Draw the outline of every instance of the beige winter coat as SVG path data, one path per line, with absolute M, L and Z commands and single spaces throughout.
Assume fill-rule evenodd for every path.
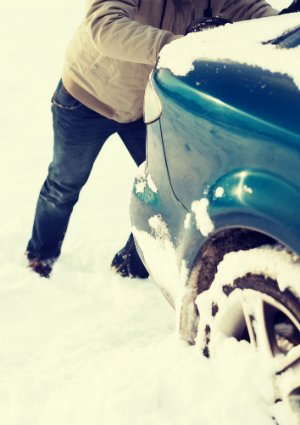
M 108 118 L 121 122 L 130 122 L 138 119 L 142 116 L 143 98 L 145 88 L 150 71 L 157 61 L 158 55 L 162 47 L 184 33 L 191 21 L 203 16 L 204 12 L 208 5 L 208 0 L 183 0 L 180 9 L 176 9 L 172 0 L 88 0 L 85 20 L 76 32 L 67 49 L 62 77 L 64 85 L 73 96 L 87 106 Z M 270 7 L 264 0 L 212 0 L 213 15 L 224 15 L 234 21 L 256 18 L 264 16 L 276 15 L 278 12 Z

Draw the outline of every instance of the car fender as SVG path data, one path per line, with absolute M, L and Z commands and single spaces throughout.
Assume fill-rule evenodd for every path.
M 292 183 L 275 174 L 257 169 L 238 169 L 224 175 L 216 180 L 199 199 L 206 199 L 207 211 L 207 217 L 203 211 L 202 220 L 210 219 L 212 225 L 208 235 L 201 231 L 201 215 L 197 215 L 192 202 L 190 226 L 184 230 L 184 235 L 181 248 L 181 255 L 191 267 L 199 254 L 200 249 L 208 239 L 224 229 L 233 228 L 246 228 L 258 231 L 270 236 L 300 254 L 300 233 L 299 229 L 300 189 Z
M 220 178 L 216 182 L 210 189 L 208 194 L 209 206 L 209 213 L 214 225 L 215 229 L 236 226 L 242 226 L 252 228 L 267 234 L 287 245 L 299 252 L 300 248 L 299 216 L 300 206 L 300 189 L 292 183 L 275 174 L 261 170 L 255 169 L 240 169 L 227 174 Z

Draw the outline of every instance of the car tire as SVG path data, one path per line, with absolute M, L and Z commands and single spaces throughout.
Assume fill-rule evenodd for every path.
M 296 418 L 296 423 L 300 423 L 300 281 L 298 286 L 296 279 L 300 277 L 300 264 L 299 257 L 279 245 L 263 245 L 246 250 L 235 249 L 225 254 L 217 266 L 217 270 L 208 288 L 197 295 L 195 303 L 198 313 L 197 333 L 196 343 L 206 357 L 213 356 L 218 348 L 218 340 L 225 337 L 249 341 L 249 347 L 253 346 L 261 356 L 275 362 L 276 367 L 273 378 L 274 386 L 274 403 L 282 405 L 291 412 L 291 417 Z

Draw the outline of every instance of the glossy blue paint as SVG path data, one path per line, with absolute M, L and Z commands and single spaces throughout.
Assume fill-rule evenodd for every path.
M 288 49 L 296 47 L 300 45 L 300 28 L 299 26 L 284 34 L 279 37 L 276 38 L 267 42 L 269 44 L 273 44 L 279 46 L 279 47 L 284 49 Z
M 161 216 L 168 225 L 174 245 L 177 245 L 178 238 L 187 211 L 175 197 L 170 184 L 168 169 L 165 159 L 165 155 L 161 135 L 160 123 L 157 121 L 148 126 L 147 153 L 147 163 L 146 172 L 151 178 L 158 189 L 156 193 L 152 193 L 150 197 L 151 190 L 147 184 L 146 184 L 144 193 L 138 193 L 135 186 L 139 179 L 135 179 L 133 187 L 130 207 L 131 221 L 135 228 L 151 233 L 151 228 L 149 224 L 149 219 L 156 215 Z
M 209 190 L 208 197 L 210 203 L 209 210 L 210 215 L 215 224 L 216 228 L 223 228 L 234 224 L 236 226 L 254 228 L 270 235 L 274 238 L 288 245 L 296 251 L 300 252 L 300 226 L 299 222 L 300 200 L 300 188 L 287 181 L 277 175 L 269 173 L 264 170 L 250 169 L 244 170 L 236 170 L 220 178 Z
M 209 201 L 209 213 L 214 225 L 213 235 L 226 228 L 245 227 L 267 234 L 300 254 L 300 137 L 300 92 L 288 76 L 232 62 L 223 63 L 198 61 L 194 63 L 194 70 L 184 77 L 175 76 L 167 69 L 156 69 L 152 76 L 152 84 L 162 104 L 162 113 L 158 121 L 148 126 L 147 159 L 147 168 L 158 189 L 156 204 L 148 202 L 133 192 L 131 208 L 132 223 L 139 229 L 151 233 L 149 218 L 154 215 L 160 215 L 168 226 L 178 259 L 178 265 L 184 259 L 189 269 L 206 239 L 198 229 L 191 206 L 194 201 L 207 197 Z M 280 48 L 293 48 L 300 39 L 300 30 L 296 29 L 277 43 Z M 188 226 L 183 223 L 190 212 L 190 222 Z

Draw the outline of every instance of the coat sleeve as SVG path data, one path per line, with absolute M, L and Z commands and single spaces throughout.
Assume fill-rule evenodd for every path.
M 279 12 L 275 9 L 271 7 L 271 5 L 264 0 L 225 0 L 224 7 L 221 12 L 223 14 L 230 18 L 233 21 L 239 21 L 264 17 L 277 15 Z
M 139 0 L 126 0 L 122 1 L 112 0 L 90 0 L 88 4 L 86 18 L 86 23 L 90 34 L 96 47 L 102 55 L 116 59 L 126 61 L 145 64 L 154 65 L 157 60 L 159 52 L 163 46 L 177 37 L 171 32 L 152 27 L 152 26 L 142 24 L 134 20 L 134 15 L 138 7 Z

